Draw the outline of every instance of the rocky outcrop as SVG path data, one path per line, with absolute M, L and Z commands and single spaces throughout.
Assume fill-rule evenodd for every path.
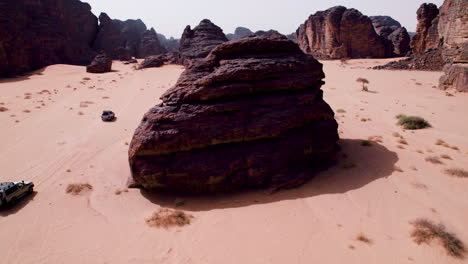
M 439 10 L 437 6 L 433 4 L 422 4 L 417 11 L 417 18 L 418 22 L 416 35 L 412 39 L 411 44 L 411 48 L 414 54 L 420 54 L 425 52 L 426 50 L 431 49 L 438 48 L 440 43 L 439 39 L 438 28 L 438 20 Z
M 147 56 L 160 54 L 165 52 L 165 51 L 160 44 L 157 34 L 154 29 L 147 30 L 146 26 L 140 19 L 121 21 L 116 19 L 112 19 L 105 13 L 101 13 L 99 17 L 99 31 L 93 46 L 96 51 L 105 51 L 112 59 L 121 59 L 122 56 L 128 56 L 128 55 L 139 58 L 143 58 Z
M 468 2 L 464 0 L 445 0 L 440 10 L 433 4 L 423 4 L 417 11 L 418 24 L 417 29 L 417 33 L 413 38 L 411 42 L 411 46 L 413 50 L 413 54 L 411 58 L 404 60 L 377 67 L 377 68 L 396 69 L 442 70 L 447 63 L 446 69 L 451 69 L 450 65 L 454 63 L 468 63 Z M 454 70 L 447 70 L 448 76 L 444 76 L 440 86 L 444 89 L 448 88 L 450 83 L 464 83 L 465 78 L 459 82 L 451 80 L 456 76 L 463 76 L 459 72 L 463 72 L 458 66 L 453 68 Z
M 158 37 L 159 41 L 163 47 L 167 52 L 178 52 L 180 47 L 179 41 L 181 41 L 178 39 L 174 39 L 176 38 L 171 37 L 168 39 L 164 36 L 166 35 L 160 34 L 158 32 Z
M 77 0 L 48 0 L 36 1 L 28 0 L 20 1 L 0 0 L 0 77 L 11 76 L 34 70 L 48 65 L 60 63 L 80 65 L 86 65 L 92 60 L 96 53 L 90 48 L 98 30 L 97 19 L 91 12 L 90 5 Z
M 376 33 L 387 40 L 389 45 L 393 47 L 394 56 L 406 56 L 410 50 L 410 37 L 406 29 L 407 28 L 402 27 L 400 23 L 392 18 L 388 16 L 372 16 L 370 18 Z
M 87 66 L 86 70 L 90 73 L 103 73 L 110 72 L 112 67 L 112 59 L 104 53 L 102 53 L 97 55 L 91 63 L 91 64 Z
M 162 66 L 166 64 L 180 64 L 179 61 L 179 54 L 177 53 L 167 53 L 159 55 L 151 56 L 146 57 L 142 63 L 137 67 L 138 69 L 153 68 L 157 68 Z
M 392 47 L 386 45 L 386 41 L 375 32 L 370 18 L 362 14 L 357 9 L 348 9 L 342 6 L 337 6 L 324 11 L 318 12 L 311 16 L 300 26 L 296 32 L 296 40 L 303 51 L 316 57 L 324 59 L 355 58 L 383 58 L 392 56 Z
M 382 66 L 377 66 L 373 69 L 379 69 L 402 70 L 420 70 L 435 71 L 439 71 L 443 68 L 446 63 L 442 55 L 442 51 L 439 49 L 430 49 L 419 55 L 414 55 L 409 58 L 397 61 L 393 61 L 387 64 Z
M 129 159 L 132 175 L 135 183 L 149 189 L 158 189 L 191 193 L 205 193 L 220 192 L 271 185 L 279 187 L 301 183 L 334 155 L 338 138 L 337 127 L 333 111 L 323 99 L 321 88 L 324 76 L 321 64 L 312 57 L 304 54 L 296 44 L 283 37 L 249 37 L 219 45 L 204 59 L 197 61 L 182 74 L 176 85 L 162 96 L 163 103 L 149 110 L 136 130 L 129 148 Z
M 226 37 L 230 40 L 235 40 L 243 38 L 255 34 L 251 30 L 245 27 L 237 27 L 234 32 L 235 33 L 229 34 L 227 34 Z
M 439 84 L 439 88 L 444 90 L 446 89 L 453 88 L 461 92 L 468 92 L 468 64 L 449 64 L 444 67 L 444 75 L 440 77 Z
M 217 26 L 207 19 L 205 19 L 200 22 L 201 23 L 192 30 L 190 26 L 187 26 L 184 31 L 182 37 L 180 41 L 180 49 L 181 63 L 187 66 L 194 60 L 199 59 L 206 57 L 213 48 L 222 43 L 228 41 L 228 40 L 220 27 Z

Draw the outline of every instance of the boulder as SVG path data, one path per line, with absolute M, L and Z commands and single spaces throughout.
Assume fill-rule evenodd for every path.
M 99 31 L 94 42 L 93 46 L 95 50 L 104 52 L 109 55 L 112 59 L 119 59 L 122 57 L 129 57 L 143 58 L 150 55 L 155 55 L 164 53 L 164 49 L 160 44 L 156 31 L 153 29 L 148 30 L 145 24 L 139 19 L 135 20 L 131 19 L 125 21 L 121 21 L 117 19 L 112 19 L 105 13 L 101 13 L 99 17 Z
M 362 14 L 357 9 L 348 9 L 342 6 L 337 6 L 324 11 L 318 12 L 308 18 L 296 31 L 296 41 L 304 52 L 311 54 L 318 58 L 325 59 L 356 58 L 384 58 L 392 56 L 392 47 L 386 44 L 385 39 L 379 36 L 375 31 L 370 18 Z
M 177 83 L 161 97 L 162 103 L 147 112 L 135 132 L 129 150 L 129 161 L 133 178 L 136 184 L 148 189 L 175 191 L 186 193 L 212 193 L 267 186 L 279 187 L 300 184 L 333 159 L 338 138 L 337 127 L 333 111 L 323 99 L 322 87 L 324 75 L 321 64 L 311 56 L 304 54 L 296 44 L 284 37 L 255 37 L 254 36 L 221 44 L 212 50 L 205 59 L 195 61 L 180 77 Z
M 438 20 L 439 10 L 437 6 L 433 4 L 429 4 L 423 3 L 417 11 L 417 19 L 418 21 L 416 35 L 412 38 L 411 43 L 411 48 L 414 54 L 420 54 L 425 52 L 426 50 L 431 49 L 438 48 L 440 43 L 439 39 L 438 30 Z
M 370 18 L 372 22 L 374 28 L 377 34 L 384 38 L 388 41 L 388 45 L 392 46 L 394 55 L 399 57 L 406 56 L 410 50 L 410 37 L 406 29 L 407 28 L 402 27 L 400 23 L 392 18 L 388 16 L 371 16 Z
M 192 30 L 190 26 L 187 26 L 184 31 L 182 37 L 180 41 L 180 50 L 179 48 L 182 64 L 188 66 L 194 60 L 198 59 L 205 58 L 213 48 L 222 43 L 228 41 L 226 37 L 221 28 L 220 28 L 207 19 L 205 19 L 200 22 L 201 23 Z
M 443 90 L 451 88 L 455 89 L 460 92 L 468 92 L 468 65 L 464 64 L 449 64 L 444 67 L 444 75 L 440 77 L 439 84 L 439 88 Z
M 112 59 L 104 53 L 102 53 L 97 55 L 91 63 L 91 64 L 87 66 L 86 70 L 90 73 L 101 73 L 110 72 L 112 67 Z
M 91 47 L 98 29 L 97 18 L 92 14 L 90 5 L 77 0 L 57 0 L 23 1 L 0 0 L 0 77 L 13 76 L 54 64 L 88 65 L 96 54 Z

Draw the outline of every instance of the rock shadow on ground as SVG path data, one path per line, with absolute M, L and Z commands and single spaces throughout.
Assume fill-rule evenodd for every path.
M 188 211 L 206 211 L 218 209 L 235 208 L 244 207 L 259 204 L 265 204 L 288 200 L 300 199 L 330 194 L 343 194 L 355 190 L 363 188 L 367 185 L 377 180 L 388 177 L 394 172 L 394 166 L 398 160 L 397 154 L 387 149 L 386 147 L 375 142 L 372 142 L 372 146 L 362 146 L 362 139 L 341 139 L 339 143 L 341 147 L 341 151 L 338 155 L 336 164 L 326 170 L 313 175 L 307 183 L 297 188 L 288 190 L 282 190 L 278 192 L 272 193 L 267 189 L 259 189 L 249 190 L 226 194 L 204 195 L 189 195 L 152 192 L 141 189 L 142 195 L 151 202 L 160 206 L 169 208 L 180 209 Z

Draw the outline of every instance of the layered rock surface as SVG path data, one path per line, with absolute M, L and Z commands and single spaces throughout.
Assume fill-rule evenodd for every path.
M 370 18 L 362 14 L 358 10 L 352 9 L 348 9 L 342 6 L 337 6 L 324 11 L 318 12 L 311 16 L 300 26 L 296 32 L 296 40 L 303 51 L 316 57 L 326 59 L 353 58 L 383 58 L 392 56 L 392 47 L 386 44 L 385 39 L 379 36 L 375 31 Z
M 190 26 L 187 26 L 184 31 L 182 37 L 180 41 L 180 48 L 179 48 L 181 59 L 181 63 L 187 66 L 194 60 L 205 58 L 213 48 L 222 43 L 228 41 L 228 40 L 220 27 L 217 26 L 207 19 L 205 19 L 200 22 L 201 23 L 192 30 Z
M 128 58 L 128 55 L 139 58 L 143 58 L 147 56 L 160 54 L 166 51 L 164 49 L 161 45 L 157 34 L 153 28 L 148 30 L 145 24 L 140 19 L 121 21 L 116 19 L 112 19 L 105 13 L 101 13 L 99 17 L 99 31 L 93 46 L 95 50 L 104 52 L 114 59 L 122 59 L 122 57 Z
M 90 48 L 98 30 L 97 19 L 91 12 L 90 5 L 77 0 L 46 0 L 40 1 L 26 0 L 20 1 L 0 0 L 0 76 L 11 76 L 40 68 L 48 65 L 60 63 L 80 65 L 87 65 L 97 53 Z
M 206 59 L 197 61 L 182 74 L 176 85 L 162 96 L 163 103 L 149 110 L 136 130 L 129 148 L 129 161 L 134 181 L 145 188 L 197 193 L 220 192 L 271 185 L 275 186 L 296 181 L 301 182 L 329 160 L 335 152 L 338 138 L 337 127 L 333 111 L 323 99 L 321 88 L 324 76 L 322 65 L 312 57 L 304 54 L 296 44 L 283 37 L 249 37 L 222 44 L 212 50 Z

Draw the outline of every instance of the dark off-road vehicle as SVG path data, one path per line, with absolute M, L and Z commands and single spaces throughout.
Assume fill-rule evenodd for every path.
M 0 207 L 16 203 L 18 200 L 29 194 L 33 193 L 34 184 L 31 182 L 27 182 L 23 181 L 21 182 L 8 182 L 0 183 Z
M 106 122 L 110 122 L 114 121 L 115 117 L 115 113 L 111 111 L 107 110 L 103 111 L 103 112 L 101 116 L 102 121 Z

